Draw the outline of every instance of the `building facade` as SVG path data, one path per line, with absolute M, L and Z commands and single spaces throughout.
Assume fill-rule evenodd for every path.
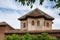
M 13 28 L 5 22 L 0 22 L 0 40 L 3 40 L 5 36 L 4 32 L 5 34 L 5 32 L 10 30 L 14 30 L 14 28 Z
M 52 30 L 52 21 L 54 18 L 48 15 L 37 8 L 36 9 L 29 13 L 19 18 L 20 21 L 21 19 L 21 29 L 24 30 L 32 31 L 35 30 L 37 31 L 42 30 Z
M 17 19 L 20 21 L 21 21 L 21 26 L 20 24 L 21 29 L 15 29 L 13 28 L 5 22 L 1 22 L 0 25 L 3 25 L 1 26 L 0 27 L 0 39 L 3 40 L 5 36 L 13 34 L 24 35 L 26 33 L 35 34 L 39 35 L 38 34 L 45 32 L 47 32 L 49 35 L 54 36 L 58 38 L 60 38 L 60 30 L 53 30 L 52 27 L 53 22 L 54 18 L 44 12 L 37 8 L 28 13 Z

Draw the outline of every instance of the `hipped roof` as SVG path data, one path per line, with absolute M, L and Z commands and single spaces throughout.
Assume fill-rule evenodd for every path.
M 41 18 L 42 17 L 49 20 L 54 20 L 54 18 L 44 12 L 37 8 L 32 11 L 26 14 L 19 18 L 17 19 L 20 20 L 24 20 L 30 17 L 35 18 Z
M 14 29 L 14 28 L 10 26 L 10 25 L 5 22 L 0 22 L 0 27 L 6 27 L 7 26 L 13 29 Z

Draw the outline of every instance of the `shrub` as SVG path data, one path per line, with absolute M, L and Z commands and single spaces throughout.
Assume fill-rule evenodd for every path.
M 55 37 L 53 37 L 48 34 L 49 33 L 44 33 L 36 35 L 32 35 L 28 33 L 24 34 L 26 35 L 21 36 L 21 37 L 16 34 L 10 35 L 5 37 L 5 40 L 59 40 Z

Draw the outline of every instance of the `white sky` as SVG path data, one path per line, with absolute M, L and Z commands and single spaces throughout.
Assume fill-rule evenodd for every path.
M 38 0 L 34 3 L 36 4 L 32 4 L 34 5 L 32 9 L 31 8 L 26 6 L 22 6 L 17 2 L 16 2 L 13 0 L 0 0 L 0 22 L 4 21 L 8 23 L 8 24 L 17 29 L 20 28 L 20 20 L 19 22 L 18 18 L 27 13 L 31 11 L 36 8 L 38 8 L 51 16 L 55 18 L 56 19 L 52 22 L 54 22 L 52 28 L 55 29 L 60 29 L 60 16 L 58 14 L 60 11 L 60 10 L 59 10 L 55 8 L 56 9 L 52 8 L 55 4 L 54 2 L 50 2 L 47 0 L 44 2 L 42 6 L 40 5 L 38 5 Z M 47 1 L 48 1 L 48 2 L 47 3 Z

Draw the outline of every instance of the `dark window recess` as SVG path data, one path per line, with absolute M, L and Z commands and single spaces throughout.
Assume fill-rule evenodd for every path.
M 45 23 L 44 21 L 44 25 L 45 27 Z
M 6 26 L 0 25 L 0 29 L 4 28 Z
M 37 25 L 40 26 L 40 21 L 37 21 Z
M 24 22 L 23 25 L 24 29 L 26 26 L 26 24 Z
M 47 23 L 47 27 L 49 27 L 49 23 Z
M 32 25 L 34 25 L 34 21 L 32 21 Z

